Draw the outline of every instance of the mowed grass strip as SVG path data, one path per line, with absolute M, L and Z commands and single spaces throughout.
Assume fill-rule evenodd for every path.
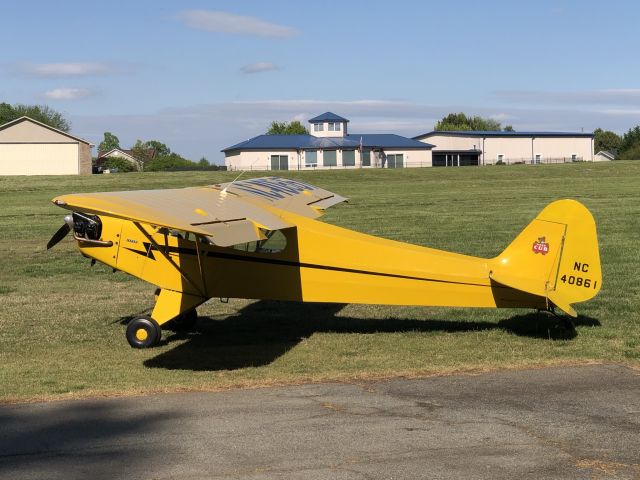
M 54 195 L 75 192 L 183 187 L 229 181 L 236 174 L 221 172 L 155 173 L 77 177 L 0 177 L 0 402 L 197 389 L 205 390 L 318 381 L 438 374 L 566 363 L 611 361 L 640 366 L 640 261 L 638 237 L 640 230 L 640 162 L 615 162 L 611 163 L 443 169 L 367 170 L 279 173 L 327 188 L 350 198 L 349 203 L 329 210 L 323 221 L 394 239 L 488 258 L 499 253 L 548 202 L 560 198 L 577 198 L 589 207 L 597 220 L 604 276 L 603 289 L 596 299 L 576 306 L 580 315 L 572 332 L 553 317 L 524 310 L 500 310 L 303 304 L 232 299 L 226 304 L 213 299 L 200 308 L 199 331 L 188 335 L 165 334 L 165 342 L 158 348 L 140 351 L 129 348 L 123 334 L 128 316 L 149 311 L 153 303 L 153 286 L 96 264 L 92 269 L 69 238 L 47 253 L 45 244 L 61 223 L 65 212 L 49 203 Z

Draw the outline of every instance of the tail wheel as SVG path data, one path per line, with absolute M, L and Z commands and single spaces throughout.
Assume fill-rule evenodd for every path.
M 157 322 L 148 316 L 139 316 L 131 320 L 127 326 L 126 337 L 131 347 L 136 348 L 149 348 L 159 344 L 161 337 L 161 329 Z
M 167 324 L 167 328 L 174 331 L 179 332 L 186 332 L 193 331 L 197 323 L 198 317 L 196 309 L 191 309 L 181 314 Z

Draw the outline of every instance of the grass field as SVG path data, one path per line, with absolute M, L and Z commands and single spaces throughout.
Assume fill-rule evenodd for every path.
M 574 330 L 567 330 L 554 318 L 528 311 L 369 306 L 365 305 L 309 305 L 232 299 L 226 304 L 213 299 L 198 310 L 202 317 L 197 332 L 183 336 L 166 333 L 161 347 L 140 351 L 131 349 L 123 336 L 127 317 L 151 308 L 154 288 L 120 272 L 114 273 L 81 257 L 70 237 L 47 253 L 45 243 L 61 224 L 65 211 L 50 204 L 51 197 L 62 193 L 190 186 L 227 181 L 234 175 L 222 172 L 157 173 L 70 177 L 0 177 L 0 401 L 13 401 L 194 389 L 211 389 L 402 375 L 423 375 L 571 362 L 610 361 L 640 366 L 640 162 L 614 162 L 610 163 L 472 168 L 305 172 L 287 174 L 350 197 L 350 202 L 329 210 L 323 221 L 403 241 L 480 256 L 496 256 L 547 203 L 558 198 L 577 198 L 591 209 L 598 225 L 604 278 L 602 291 L 594 300 L 575 306 L 580 314 Z

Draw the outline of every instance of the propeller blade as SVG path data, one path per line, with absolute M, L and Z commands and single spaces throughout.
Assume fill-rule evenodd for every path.
M 61 241 L 71 231 L 71 227 L 65 222 L 55 233 L 48 242 L 46 246 L 47 250 L 51 248 Z

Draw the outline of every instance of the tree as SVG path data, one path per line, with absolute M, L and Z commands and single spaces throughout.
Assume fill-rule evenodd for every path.
M 167 145 L 156 140 L 151 140 L 144 142 L 143 147 L 148 150 L 151 149 L 155 150 L 155 154 L 159 156 L 166 156 L 172 153 L 170 149 Z
M 478 116 L 468 117 L 463 113 L 451 113 L 435 124 L 434 130 L 439 131 L 468 131 L 473 130 L 496 131 L 501 130 L 501 123 L 495 120 Z
M 119 141 L 118 137 L 110 132 L 104 132 L 104 137 L 103 141 L 99 144 L 98 149 L 98 153 L 105 153 L 110 151 L 116 148 L 120 148 Z
M 267 135 L 273 135 L 278 134 L 285 135 L 308 134 L 308 131 L 299 121 L 295 120 L 289 123 L 287 122 L 281 122 L 273 121 L 270 126 L 267 132 Z
M 0 125 L 2 125 L 18 118 L 13 108 L 10 104 L 2 102 L 4 103 L 0 103 Z
M 201 167 L 210 167 L 210 164 L 208 160 L 204 156 L 199 160 L 198 165 Z
M 143 143 L 139 138 L 131 149 L 132 156 L 144 164 L 149 161 L 154 157 L 153 153 L 147 145 L 148 142 Z
M 65 119 L 61 113 L 45 105 L 28 105 L 20 104 L 10 105 L 6 103 L 0 103 L 0 125 L 17 119 L 21 117 L 25 116 L 67 133 L 70 129 L 70 123 Z
M 636 126 L 625 133 L 622 137 L 619 147 L 619 157 L 622 159 L 640 159 L 640 126 Z
M 593 132 L 594 136 L 594 147 L 595 153 L 602 151 L 611 151 L 616 152 L 619 150 L 621 142 L 621 137 L 615 133 L 611 131 L 606 131 L 600 128 L 598 128 Z
M 510 125 L 506 125 L 503 129 L 503 131 L 515 132 L 513 131 L 515 131 L 513 127 Z
M 628 160 L 640 160 L 640 143 L 638 143 L 623 151 L 619 154 L 619 158 L 621 159 Z

